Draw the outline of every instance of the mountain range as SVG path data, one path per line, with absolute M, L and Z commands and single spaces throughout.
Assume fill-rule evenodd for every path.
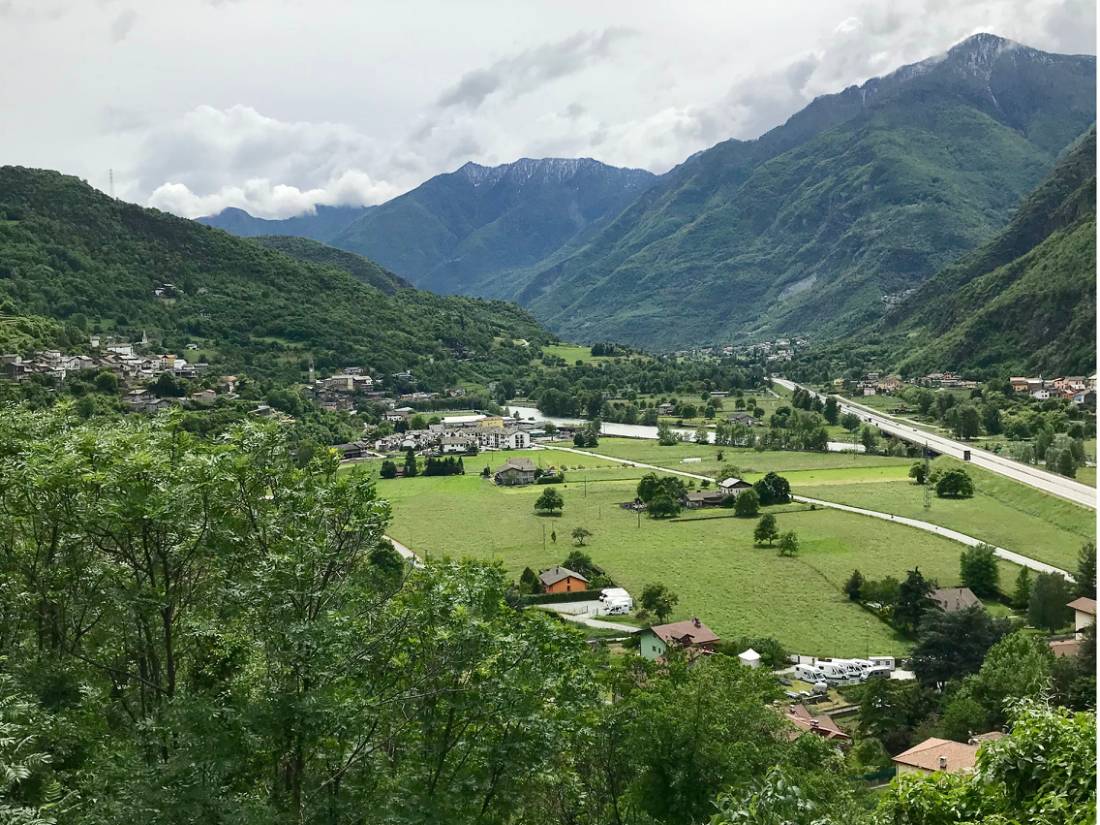
M 199 221 L 241 235 L 300 235 L 363 255 L 403 275 L 419 287 L 437 292 L 514 297 L 516 281 L 512 274 L 544 262 L 560 250 L 573 246 L 590 236 L 655 181 L 657 176 L 644 170 L 615 168 L 591 159 L 525 159 L 491 168 L 468 162 L 454 172 L 435 176 L 410 192 L 375 207 L 319 207 L 314 214 L 277 221 L 257 219 L 240 210 L 227 210 Z
M 611 167 L 591 160 L 525 160 L 492 168 L 468 164 L 377 207 L 319 207 L 316 214 L 282 221 L 260 221 L 233 210 L 203 221 L 240 234 L 299 234 L 368 256 L 422 289 L 515 299 L 562 336 L 579 341 L 609 339 L 657 349 L 793 333 L 831 339 L 876 323 L 932 276 L 1004 229 L 1023 199 L 1049 173 L 1059 156 L 1095 122 L 1095 56 L 1048 54 L 986 33 L 960 42 L 946 53 L 818 99 L 755 141 L 729 140 L 694 155 L 663 176 Z
M 254 377 L 296 380 L 312 360 L 320 371 L 358 364 L 380 375 L 412 368 L 420 376 L 449 383 L 464 379 L 487 381 L 495 377 L 500 346 L 511 347 L 505 356 L 516 358 L 512 341 L 523 338 L 537 345 L 551 338 L 529 314 L 514 304 L 421 291 L 369 260 L 302 238 L 241 239 L 172 215 L 115 200 L 74 177 L 50 171 L 0 166 L 0 353 L 58 346 L 87 339 L 81 332 L 96 331 L 136 339 L 146 332 L 154 345 L 176 353 L 193 343 L 215 369 L 245 370 Z

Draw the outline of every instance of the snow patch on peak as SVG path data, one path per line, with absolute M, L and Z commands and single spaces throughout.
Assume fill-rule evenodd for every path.
M 602 172 L 608 174 L 618 174 L 629 173 L 638 178 L 649 178 L 652 174 L 642 170 L 629 170 L 612 167 L 590 158 L 522 158 L 514 162 L 491 167 L 484 166 L 469 161 L 458 169 L 455 174 L 462 174 L 473 186 L 494 185 L 506 179 L 513 183 L 540 182 L 563 183 L 569 181 L 581 172 Z

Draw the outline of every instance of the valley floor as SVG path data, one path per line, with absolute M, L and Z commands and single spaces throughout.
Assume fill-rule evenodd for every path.
M 619 583 L 637 594 L 647 583 L 662 582 L 681 597 L 674 619 L 698 615 L 724 637 L 774 636 L 795 652 L 819 655 L 903 654 L 909 644 L 872 614 L 847 600 L 841 589 L 854 568 L 869 578 L 898 577 L 914 566 L 943 586 L 958 585 L 960 544 L 932 534 L 859 515 L 796 504 L 773 508 L 782 531 L 796 530 L 802 549 L 796 558 L 780 558 L 774 548 L 753 546 L 754 519 L 738 519 L 728 510 L 685 510 L 678 520 L 655 521 L 619 506 L 633 499 L 637 480 L 648 470 L 589 455 L 541 450 L 486 454 L 465 458 L 466 476 L 381 480 L 380 493 L 392 502 L 394 515 L 389 534 L 425 558 L 448 556 L 498 560 L 517 579 L 525 566 L 537 571 L 561 562 L 572 549 L 571 530 L 581 525 L 594 533 L 584 550 Z M 691 444 L 662 447 L 653 442 L 603 437 L 597 450 L 604 455 L 707 476 L 732 463 L 749 482 L 772 470 L 782 472 L 797 494 L 907 516 L 952 528 L 1019 553 L 1072 571 L 1079 546 L 1094 536 L 1089 512 L 991 474 L 977 474 L 978 496 L 961 502 L 933 499 L 931 510 L 923 510 L 923 491 L 905 478 L 910 460 L 887 457 L 789 452 L 760 452 Z M 556 487 L 566 502 L 561 516 L 536 516 L 532 505 L 545 486 L 499 487 L 478 474 L 483 467 L 496 468 L 508 457 L 527 457 L 544 466 L 565 467 L 567 482 Z M 1009 589 L 1017 567 L 1001 562 L 1002 587 Z

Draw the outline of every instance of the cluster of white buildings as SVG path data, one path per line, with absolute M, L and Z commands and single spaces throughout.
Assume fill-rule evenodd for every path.
M 1079 405 L 1088 404 L 1089 394 L 1095 401 L 1096 381 L 1096 374 L 1089 377 L 1081 376 L 1069 376 L 1052 379 L 1025 377 L 1011 377 L 1009 380 L 1014 393 L 1027 395 L 1038 400 L 1044 400 L 1055 398 L 1070 400 Z
M 115 373 L 122 382 L 151 381 L 165 371 L 180 377 L 192 378 L 204 373 L 209 366 L 204 363 L 189 363 L 184 357 L 173 354 L 156 354 L 144 355 L 136 353 L 136 345 L 128 342 L 103 342 L 97 335 L 89 339 L 93 354 L 68 354 L 55 350 L 37 351 L 25 358 L 18 354 L 0 354 L 0 375 L 19 382 L 35 375 L 42 375 L 63 382 L 69 374 L 89 370 L 105 370 Z

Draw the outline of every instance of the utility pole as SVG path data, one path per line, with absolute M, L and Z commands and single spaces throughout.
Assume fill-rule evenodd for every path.
M 116 198 L 115 197 L 115 190 L 113 168 L 109 168 L 109 194 L 112 199 Z
M 545 522 L 540 526 L 542 526 L 542 543 L 544 555 L 546 551 L 546 543 Z
M 923 448 L 924 456 L 924 472 L 925 476 L 924 493 L 924 501 L 923 506 L 925 511 L 929 511 L 932 505 L 931 498 L 930 464 L 929 457 L 929 449 L 926 441 Z

